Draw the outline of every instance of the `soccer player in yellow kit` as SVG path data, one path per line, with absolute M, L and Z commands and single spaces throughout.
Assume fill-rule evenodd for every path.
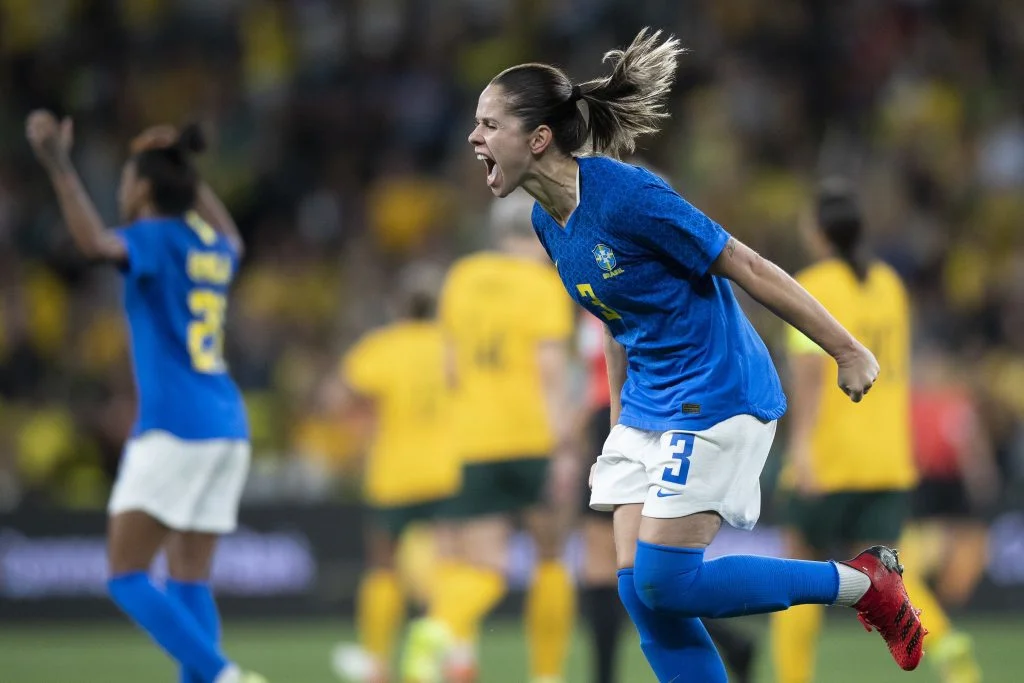
M 396 544 L 410 524 L 436 522 L 445 518 L 445 507 L 458 490 L 460 473 L 451 438 L 451 404 L 444 371 L 444 337 L 434 317 L 437 291 L 442 274 L 432 278 L 428 268 L 407 270 L 401 286 L 404 312 L 401 319 L 364 335 L 347 353 L 342 361 L 339 406 L 343 412 L 354 412 L 361 403 L 368 403 L 376 420 L 366 462 L 364 480 L 364 500 L 370 513 L 366 533 L 369 566 L 360 582 L 356 598 L 356 625 L 360 645 L 336 647 L 333 657 L 334 671 L 346 680 L 362 683 L 386 683 L 391 680 L 388 670 L 397 636 L 406 612 L 406 592 L 396 569 Z
M 822 185 L 817 200 L 817 228 L 808 232 L 815 251 L 826 257 L 795 277 L 840 323 L 874 350 L 882 370 L 869 401 L 853 404 L 834 392 L 825 357 L 805 336 L 790 327 L 787 343 L 791 361 L 790 412 L 790 445 L 781 483 L 787 490 L 787 511 L 791 557 L 811 559 L 822 557 L 837 544 L 846 549 L 877 543 L 895 545 L 909 514 L 910 493 L 917 480 L 911 442 L 910 389 L 910 338 L 911 316 L 907 294 L 897 274 L 889 266 L 870 257 L 864 243 L 862 217 L 856 197 L 843 180 L 830 178 Z M 952 631 L 947 617 L 919 576 L 909 569 L 902 574 L 908 594 L 922 610 L 922 623 L 930 631 L 925 646 L 947 683 L 976 683 L 981 679 L 967 638 Z M 814 652 L 824 610 L 819 605 L 803 605 L 772 614 L 773 659 L 778 683 L 810 683 L 814 678 Z
M 530 679 L 535 683 L 560 683 L 573 625 L 575 595 L 570 575 L 561 560 L 563 532 L 545 497 L 552 480 L 573 502 L 579 485 L 571 478 L 580 471 L 577 458 L 569 451 L 574 429 L 567 398 L 569 344 L 574 324 L 573 308 L 533 231 L 530 218 L 532 202 L 525 196 L 494 205 L 491 221 L 498 249 L 467 255 L 451 267 L 439 302 L 439 318 L 448 340 L 450 381 L 454 391 L 457 450 L 462 460 L 462 489 L 452 505 L 461 562 L 439 575 L 429 619 L 412 630 L 404 669 L 407 681 L 432 682 L 443 674 L 450 683 L 462 683 L 476 680 L 475 644 L 479 624 L 505 595 L 508 542 L 515 516 L 521 517 L 537 542 L 537 565 L 526 601 L 525 617 L 530 655 Z M 440 624 L 450 634 L 453 644 L 442 663 L 431 657 L 428 633 Z

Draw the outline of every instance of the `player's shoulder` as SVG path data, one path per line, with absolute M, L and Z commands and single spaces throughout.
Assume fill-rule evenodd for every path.
M 376 354 L 392 346 L 397 338 L 401 336 L 401 332 L 396 325 L 384 325 L 368 330 L 358 337 L 349 349 L 348 357 L 359 357 Z
M 399 347 L 429 343 L 442 338 L 441 326 L 435 321 L 431 320 L 402 320 L 390 324 L 380 329 L 380 338 L 386 343 Z
M 590 194 L 596 210 L 593 215 L 614 230 L 631 232 L 639 227 L 643 217 L 675 212 L 679 210 L 681 195 L 662 177 L 645 168 L 607 157 L 596 156 L 579 159 L 583 169 L 584 182 L 590 185 L 583 188 L 584 195 Z
M 657 176 L 645 168 L 605 156 L 596 155 L 578 157 L 577 160 L 586 175 L 591 176 L 598 182 L 623 182 L 633 185 L 642 185 L 661 181 Z

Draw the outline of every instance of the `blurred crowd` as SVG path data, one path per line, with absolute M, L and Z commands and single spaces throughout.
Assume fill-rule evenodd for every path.
M 642 142 L 639 159 L 666 174 L 684 195 L 730 231 L 791 271 L 808 263 L 799 230 L 816 182 L 826 174 L 847 174 L 861 190 L 876 250 L 906 278 L 917 309 L 916 346 L 970 394 L 997 451 L 1005 479 L 1024 476 L 1024 60 L 1024 4 L 1011 0 L 851 0 L 847 2 L 714 0 L 54 0 L 0 0 L 0 329 L 0 508 L 31 499 L 72 506 L 101 506 L 135 410 L 116 272 L 89 266 L 72 248 L 44 175 L 34 163 L 22 132 L 25 114 L 41 105 L 76 119 L 75 161 L 105 220 L 116 225 L 116 189 L 127 141 L 145 125 L 201 119 L 215 140 L 201 171 L 234 212 L 250 250 L 234 292 L 228 340 L 230 365 L 249 403 L 256 456 L 250 500 L 344 495 L 354 490 L 360 435 L 321 410 L 317 390 L 344 347 L 363 331 L 389 318 L 398 272 L 411 261 L 441 263 L 487 243 L 485 219 L 490 200 L 482 167 L 465 144 L 479 90 L 500 69 L 525 60 L 557 62 L 577 81 L 601 75 L 603 51 L 627 43 L 643 24 L 677 33 L 692 52 L 683 58 L 664 133 Z M 770 347 L 778 344 L 781 326 L 750 308 Z

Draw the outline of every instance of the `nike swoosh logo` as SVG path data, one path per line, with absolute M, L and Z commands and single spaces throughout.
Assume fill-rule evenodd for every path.
M 657 497 L 671 497 L 681 495 L 681 493 L 677 492 L 675 493 L 667 492 L 663 489 L 659 489 L 656 493 Z

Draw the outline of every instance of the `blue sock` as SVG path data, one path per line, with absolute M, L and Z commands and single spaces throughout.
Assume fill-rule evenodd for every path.
M 623 569 L 618 571 L 618 588 L 620 598 L 639 633 L 641 647 L 649 664 L 660 682 L 698 681 L 702 683 L 727 683 L 727 674 L 723 663 L 705 628 L 700 620 L 652 610 L 643 603 L 636 592 L 633 569 Z
M 145 572 L 133 572 L 113 577 L 108 582 L 108 590 L 111 598 L 125 613 L 174 659 L 184 668 L 196 674 L 202 683 L 212 683 L 220 673 L 229 663 L 196 621 L 181 604 L 154 586 Z
M 637 592 L 645 605 L 657 611 L 667 611 L 687 617 L 728 617 L 778 611 L 800 604 L 833 604 L 837 596 L 839 585 L 838 571 L 831 562 L 816 562 L 743 555 L 727 556 L 704 562 L 704 549 L 678 548 L 639 542 L 635 559 L 635 579 Z
M 216 604 L 208 583 L 204 582 L 183 582 L 168 578 L 166 585 L 167 594 L 184 606 L 215 645 L 219 644 L 220 638 L 220 620 Z M 201 678 L 183 666 L 180 669 L 180 683 L 203 683 Z

